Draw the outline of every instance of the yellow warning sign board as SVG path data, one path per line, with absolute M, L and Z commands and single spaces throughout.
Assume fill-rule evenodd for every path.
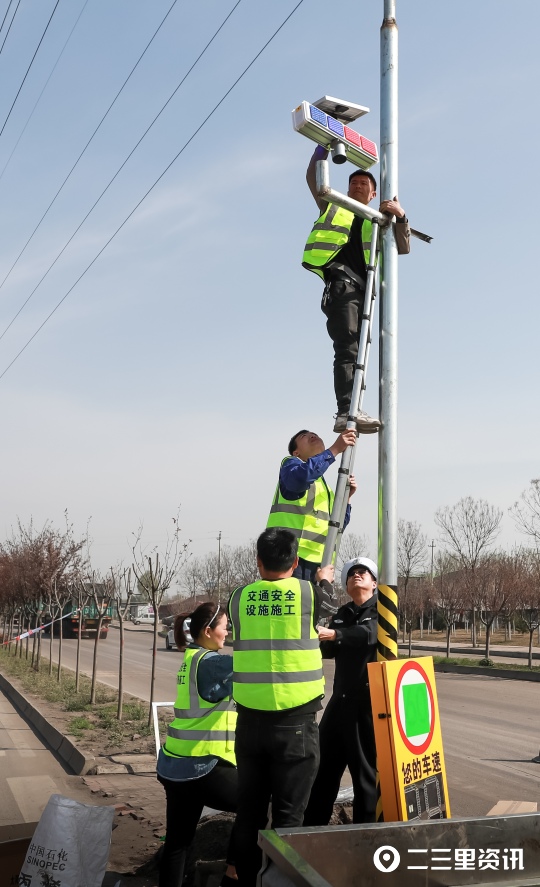
M 401 821 L 451 818 L 433 664 L 431 656 L 416 659 L 398 660 L 370 663 L 368 669 L 384 821 Z

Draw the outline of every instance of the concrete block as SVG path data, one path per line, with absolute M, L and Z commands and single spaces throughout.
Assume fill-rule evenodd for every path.
M 120 764 L 115 764 L 112 763 L 108 764 L 99 764 L 93 769 L 93 773 L 98 776 L 100 775 L 117 774 L 125 774 L 128 772 L 125 766 Z
M 129 763 L 126 765 L 129 772 L 133 774 L 148 773 L 154 773 L 156 770 L 156 763 L 155 758 L 149 762 Z
M 538 811 L 538 805 L 536 802 L 510 801 L 500 800 L 495 806 L 488 811 L 487 816 L 502 816 L 514 814 L 519 814 L 534 813 Z
M 156 759 L 155 755 L 147 754 L 128 754 L 124 755 L 111 755 L 109 759 L 115 763 L 120 763 L 125 765 L 136 764 L 149 765 L 150 770 L 154 770 L 156 766 Z

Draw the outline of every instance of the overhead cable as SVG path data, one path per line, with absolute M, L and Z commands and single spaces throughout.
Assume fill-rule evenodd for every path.
M 177 160 L 222 104 L 290 19 L 296 11 L 302 4 L 304 0 L 299 1 L 243 71 L 177 153 L 154 182 L 121 223 L 92 260 L 27 341 L 15 356 L 0 374 L 0 380 L 2 379 L 55 313 L 109 245 Z
M 71 29 L 59 55 L 38 97 L 14 146 L 0 174 L 0 182 L 20 142 L 47 87 L 49 82 L 55 71 L 71 38 L 88 3 L 88 0 L 84 0 L 84 3 L 74 24 Z
M 0 283 L 0 289 L 3 287 L 20 259 L 66 184 L 97 133 L 142 59 L 172 10 L 179 0 L 174 0 L 133 67 L 96 127 L 51 201 L 5 276 Z M 0 341 L 11 324 L 9 325 L 0 336 Z M 0 176 L 1 178 L 5 169 Z
M 17 5 L 14 12 L 6 33 L 4 39 L 0 48 L 0 54 L 1 54 L 12 26 L 19 7 L 22 0 L 18 0 Z
M 28 296 L 9 323 L 0 335 L 0 342 L 10 328 L 69 245 L 85 222 L 113 183 L 121 171 L 180 88 L 222 29 L 242 0 L 238 0 L 235 4 L 177 86 L 146 129 L 126 158 L 95 201 L 82 220 Z M 32 235 L 0 285 L 2 287 L 31 239 Z M 43 220 L 43 216 L 35 230 Z M 51 203 L 46 212 L 50 209 Z
M 20 86 L 15 97 L 2 127 L 0 130 L 0 136 L 1 136 L 9 119 L 16 102 L 25 82 L 34 61 L 48 29 L 57 8 L 59 4 L 60 0 L 56 0 L 55 5 L 35 51 L 29 64 Z
M 2 22 L 0 25 L 0 34 L 2 30 L 11 6 L 13 2 L 13 0 L 9 0 L 8 7 L 7 5 L 6 11 L 2 20 Z

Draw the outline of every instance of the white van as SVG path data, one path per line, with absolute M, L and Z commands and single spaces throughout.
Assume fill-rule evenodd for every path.
M 146 612 L 138 615 L 132 620 L 135 625 L 143 624 L 147 624 L 154 625 L 155 619 L 154 613 L 150 613 Z

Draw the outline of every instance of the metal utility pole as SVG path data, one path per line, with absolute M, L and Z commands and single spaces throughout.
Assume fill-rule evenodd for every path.
M 433 584 L 434 572 L 434 552 L 435 544 L 433 539 L 429 547 L 431 548 L 431 570 L 430 574 L 431 580 L 431 584 Z
M 220 589 L 221 567 L 221 545 L 222 531 L 220 530 L 217 538 L 218 544 L 218 554 L 217 577 L 217 586 L 218 604 L 220 601 Z
M 380 339 L 379 343 L 380 365 L 380 385 L 379 404 L 382 427 L 379 433 L 379 488 L 378 492 L 379 602 L 378 657 L 384 659 L 397 659 L 397 526 L 398 522 L 397 499 L 397 357 L 398 291 L 397 250 L 392 224 L 383 229 L 381 241 L 382 260 L 381 271 Z M 380 62 L 381 84 L 380 101 L 381 201 L 392 199 L 398 195 L 398 33 L 395 15 L 395 0 L 384 0 L 384 17 L 381 29 Z

